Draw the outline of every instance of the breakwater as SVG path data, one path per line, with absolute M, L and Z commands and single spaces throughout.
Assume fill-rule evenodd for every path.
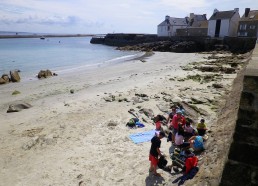
M 258 143 L 257 145 L 258 137 L 258 43 L 253 52 L 252 57 L 247 66 L 244 74 L 243 85 L 243 89 L 241 93 L 240 101 L 239 106 L 237 113 L 237 119 L 235 124 L 235 128 L 233 133 L 233 137 L 228 154 L 228 158 L 223 171 L 221 180 L 220 185 L 222 186 L 251 185 L 258 185 Z
M 91 41 L 89 41 L 93 44 L 102 44 L 110 46 L 116 46 L 120 47 L 131 46 L 124 49 L 125 50 L 143 50 L 147 51 L 154 50 L 152 51 L 175 52 L 196 52 L 218 50 L 226 50 L 230 51 L 234 53 L 245 53 L 253 49 L 256 42 L 256 38 L 248 37 L 250 38 L 244 37 L 233 37 L 217 38 L 213 38 L 206 36 L 183 36 L 163 37 L 159 37 L 155 34 L 107 34 L 106 36 L 96 37 L 92 37 Z M 188 49 L 191 48 L 191 51 Z

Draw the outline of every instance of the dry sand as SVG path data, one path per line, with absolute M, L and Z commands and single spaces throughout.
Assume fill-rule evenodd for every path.
M 188 74 L 202 74 L 198 70 L 185 71 L 179 68 L 193 62 L 207 61 L 208 54 L 198 54 L 162 53 L 158 52 L 142 61 L 138 60 L 128 61 L 121 64 L 100 67 L 95 70 L 67 74 L 41 80 L 7 84 L 0 87 L 0 98 L 1 102 L 0 109 L 0 158 L 0 185 L 7 186 L 42 186 L 49 185 L 53 186 L 68 185 L 102 185 L 171 185 L 171 181 L 178 176 L 159 170 L 163 177 L 158 178 L 148 173 L 149 163 L 148 159 L 150 142 L 135 145 L 129 138 L 130 134 L 154 129 L 152 119 L 138 112 L 140 108 L 152 109 L 154 115 L 161 114 L 168 116 L 157 107 L 168 109 L 171 101 L 180 99 L 187 102 L 193 98 L 200 100 L 206 99 L 206 102 L 195 106 L 204 110 L 206 114 L 205 118 L 210 129 L 217 120 L 218 106 L 225 101 L 225 96 L 231 90 L 231 86 L 236 74 L 223 74 L 223 79 L 218 80 L 224 87 L 219 89 L 212 88 L 212 82 L 202 83 L 191 80 L 183 80 Z M 145 128 L 128 129 L 125 125 L 132 115 L 127 112 L 132 109 L 140 115 L 141 121 L 145 124 Z M 6 113 L 10 104 L 27 103 L 31 104 L 32 108 L 12 113 Z M 168 155 L 171 144 L 162 138 L 161 150 Z M 134 94 L 146 94 L 149 98 L 141 102 L 142 98 Z M 22 94 L 12 95 L 13 90 L 18 90 Z M 201 115 L 195 118 L 196 123 Z M 133 101 L 139 99 L 140 103 Z M 74 93 L 69 93 L 72 88 Z M 111 101 L 112 96 L 115 100 Z

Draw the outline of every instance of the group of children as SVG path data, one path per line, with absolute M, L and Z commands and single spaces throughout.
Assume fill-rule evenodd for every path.
M 149 159 L 151 163 L 150 170 L 156 177 L 161 175 L 156 171 L 159 159 L 162 155 L 159 150 L 162 138 L 166 136 L 165 132 L 167 127 L 167 140 L 172 142 L 173 151 L 170 156 L 172 160 L 173 171 L 179 172 L 178 168 L 182 168 L 183 175 L 172 182 L 175 183 L 179 182 L 178 185 L 182 185 L 187 179 L 192 179 L 199 170 L 197 166 L 198 160 L 194 153 L 199 152 L 204 150 L 204 142 L 207 138 L 206 131 L 207 131 L 207 127 L 204 119 L 201 119 L 199 123 L 197 124 L 196 129 L 192 127 L 193 122 L 191 118 L 186 118 L 186 113 L 184 109 L 181 105 L 173 107 L 167 118 L 161 115 L 157 115 L 154 119 L 156 130 L 159 131 L 159 135 L 154 136 L 151 141 L 152 145 L 151 146 L 150 155 Z

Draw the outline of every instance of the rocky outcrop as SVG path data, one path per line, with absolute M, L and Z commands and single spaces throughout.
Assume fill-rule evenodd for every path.
M 51 77 L 52 76 L 52 72 L 49 70 L 41 70 L 38 74 L 38 78 L 41 79 L 39 78 L 44 78 Z
M 52 72 L 51 71 L 47 69 L 48 70 L 41 70 L 38 74 L 38 78 L 40 79 L 41 78 L 45 78 L 53 76 Z
M 21 79 L 19 75 L 18 71 L 10 71 L 10 78 L 12 82 L 20 82 L 20 78 Z
M 194 41 L 175 41 L 169 40 L 171 41 L 161 41 L 149 43 L 137 44 L 139 45 L 120 47 L 116 49 L 121 50 L 126 50 L 145 51 L 152 51 L 171 52 L 178 52 L 182 53 L 197 52 L 203 51 L 203 46 L 198 43 Z
M 19 82 L 21 78 L 20 79 L 19 72 L 20 71 L 10 71 L 10 76 L 9 78 L 8 74 L 3 74 L 0 79 L 0 84 L 5 84 L 11 82 Z
M 9 83 L 10 79 L 8 75 L 9 74 L 3 74 L 1 78 L 7 83 Z
M 32 107 L 33 106 L 27 103 L 20 103 L 18 104 L 11 104 L 8 109 L 7 112 L 8 113 L 14 112 L 18 112 L 24 109 L 28 109 Z

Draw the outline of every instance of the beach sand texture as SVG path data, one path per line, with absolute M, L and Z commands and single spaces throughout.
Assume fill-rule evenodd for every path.
M 187 102 L 195 100 L 200 102 L 194 106 L 201 109 L 211 131 L 209 140 L 209 144 L 215 144 L 213 138 L 218 137 L 213 133 L 220 130 L 217 125 L 218 117 L 222 115 L 220 111 L 226 103 L 231 91 L 233 80 L 237 77 L 237 73 L 229 74 L 219 74 L 224 78 L 216 78 L 209 82 L 202 82 L 186 79 L 187 75 L 206 74 L 215 74 L 210 72 L 202 72 L 196 69 L 184 70 L 180 67 L 195 62 L 212 63 L 213 59 L 207 59 L 211 54 L 183 53 L 166 53 L 156 52 L 153 56 L 140 60 L 134 60 L 115 65 L 100 67 L 95 70 L 84 72 L 77 72 L 40 80 L 8 84 L 0 86 L 0 127 L 0 185 L 7 186 L 41 186 L 49 185 L 53 186 L 68 185 L 103 185 L 172 185 L 171 181 L 179 175 L 174 175 L 159 169 L 158 172 L 162 174 L 163 178 L 158 178 L 148 173 L 149 163 L 148 158 L 150 146 L 150 142 L 135 144 L 128 138 L 130 134 L 151 130 L 154 126 L 151 118 L 138 111 L 144 108 L 153 110 L 154 115 L 161 114 L 167 117 L 166 111 L 170 111 L 169 102 L 177 99 Z M 215 184 L 218 179 L 212 167 L 221 166 L 221 162 L 208 160 L 216 156 L 216 160 L 221 159 L 218 154 L 223 152 L 209 145 L 200 162 L 201 166 L 201 171 L 194 180 L 185 183 L 191 185 L 202 183 L 206 183 L 208 179 L 213 179 Z M 125 125 L 132 116 L 127 110 L 134 109 L 140 116 L 140 120 L 145 124 L 145 128 L 129 129 Z M 9 104 L 28 103 L 33 107 L 18 112 L 6 113 Z M 171 143 L 162 138 L 161 150 L 168 155 Z M 241 72 L 247 59 L 243 58 L 240 62 L 237 72 Z M 232 55 L 227 53 L 215 54 L 218 58 Z M 148 99 L 143 99 L 135 94 L 146 94 Z M 223 88 L 214 88 L 213 83 L 219 83 Z M 20 94 L 12 95 L 15 90 L 20 91 Z M 201 115 L 197 115 L 194 122 L 197 122 Z M 232 135 L 229 130 L 226 137 Z M 225 110 L 224 114 L 231 111 Z M 168 159 L 170 165 L 172 160 Z M 69 92 L 74 89 L 74 93 Z M 206 182 L 202 181 L 206 178 Z

